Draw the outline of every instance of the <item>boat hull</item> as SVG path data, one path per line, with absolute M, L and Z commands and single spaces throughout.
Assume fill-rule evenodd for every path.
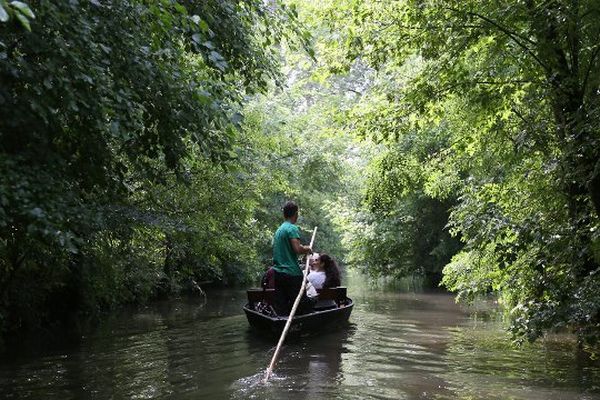
M 347 299 L 346 304 L 331 309 L 315 311 L 311 313 L 297 316 L 294 317 L 288 332 L 289 335 L 299 335 L 319 333 L 326 331 L 336 330 L 346 326 L 354 305 L 351 299 Z M 250 308 L 248 303 L 243 308 L 249 323 L 253 329 L 269 336 L 279 336 L 283 330 L 288 319 L 287 316 L 283 317 L 274 317 L 263 314 Z

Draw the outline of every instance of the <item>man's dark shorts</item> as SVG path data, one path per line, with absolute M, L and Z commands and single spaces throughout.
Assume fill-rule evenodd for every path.
M 294 276 L 275 271 L 275 293 L 274 306 L 277 313 L 279 316 L 289 315 L 294 302 L 301 288 L 303 276 Z M 311 312 L 312 308 L 312 302 L 304 292 L 296 313 L 299 315 Z

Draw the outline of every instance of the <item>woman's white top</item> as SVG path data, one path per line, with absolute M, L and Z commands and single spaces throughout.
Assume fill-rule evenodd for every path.
M 308 274 L 307 278 L 308 280 L 312 285 L 315 289 L 322 289 L 326 278 L 326 275 L 324 271 L 312 271 Z

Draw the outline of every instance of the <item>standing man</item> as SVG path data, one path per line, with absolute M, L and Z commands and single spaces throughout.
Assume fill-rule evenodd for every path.
M 283 208 L 283 215 L 285 220 L 280 226 L 274 235 L 273 244 L 273 257 L 275 276 L 275 310 L 280 315 L 289 315 L 295 299 L 299 292 L 302 284 L 303 274 L 298 262 L 298 255 L 303 254 L 309 254 L 313 251 L 309 246 L 305 246 L 300 243 L 300 237 L 299 228 L 295 225 L 298 217 L 298 206 L 292 201 L 288 201 Z M 306 294 L 303 294 L 298 310 L 299 314 L 309 311 L 311 304 Z

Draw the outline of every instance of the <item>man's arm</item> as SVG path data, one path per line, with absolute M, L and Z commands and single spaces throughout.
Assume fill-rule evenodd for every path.
M 295 239 L 290 239 L 291 244 L 293 249 L 296 254 L 308 254 L 312 253 L 312 249 L 308 246 L 305 246 L 301 244 L 299 239 L 293 238 Z

